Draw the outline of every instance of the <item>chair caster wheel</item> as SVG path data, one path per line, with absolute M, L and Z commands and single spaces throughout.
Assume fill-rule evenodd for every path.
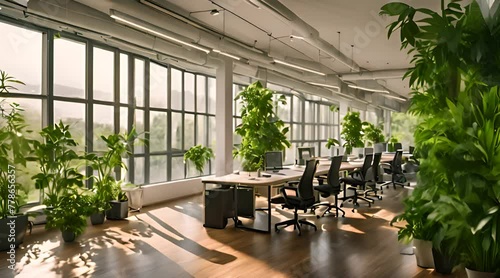
M 281 231 L 277 228 L 275 228 L 275 232 L 279 234 L 280 232 Z
M 354 209 L 352 209 L 352 212 L 355 213 L 357 211 Z
M 318 215 L 317 216 L 316 214 L 316 218 L 319 219 L 322 217 Z
M 368 203 L 368 207 L 371 208 L 371 203 Z
M 378 196 L 378 199 L 381 200 L 383 199 L 382 196 Z

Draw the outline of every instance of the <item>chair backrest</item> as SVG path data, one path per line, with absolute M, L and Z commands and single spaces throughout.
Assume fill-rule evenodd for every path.
M 375 144 L 374 145 L 374 153 L 381 153 L 386 151 L 386 144 L 384 143 L 377 143 Z
M 402 149 L 402 143 L 394 143 L 394 150 L 397 151 L 401 149 Z
M 306 161 L 306 167 L 304 172 L 299 182 L 298 189 L 299 197 L 303 200 L 308 200 L 313 199 L 315 198 L 314 194 L 313 183 L 317 166 L 319 162 L 320 161 L 314 160 L 316 159 L 313 159 Z
M 366 177 L 367 172 L 368 170 L 371 166 L 373 158 L 373 154 L 369 154 L 365 156 L 363 165 L 361 171 L 363 178 Z
M 327 184 L 334 188 L 334 191 L 340 191 L 341 187 L 340 179 L 340 175 L 339 171 L 342 163 L 343 156 L 336 156 L 332 158 L 332 160 L 327 177 Z
M 402 166 L 402 155 L 403 151 L 401 150 L 397 150 L 392 162 L 391 163 L 392 173 L 395 174 L 401 174 L 403 173 Z
M 372 165 L 369 170 L 366 176 L 365 180 L 368 180 L 374 182 L 382 181 L 383 179 L 383 175 L 381 175 L 382 170 L 381 172 L 379 169 L 379 167 L 381 159 L 382 154 L 380 153 L 375 153 L 373 157 L 373 161 Z

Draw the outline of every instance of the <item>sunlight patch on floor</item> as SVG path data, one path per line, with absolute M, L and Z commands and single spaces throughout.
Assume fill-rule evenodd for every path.
M 354 233 L 359 234 L 364 234 L 366 233 L 356 228 L 349 224 L 346 224 L 341 226 L 340 225 L 339 229 L 345 231 Z

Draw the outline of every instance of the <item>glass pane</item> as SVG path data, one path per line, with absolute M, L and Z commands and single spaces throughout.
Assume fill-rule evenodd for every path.
M 302 122 L 302 102 L 298 97 L 294 96 L 293 97 L 293 121 L 296 122 Z
M 59 38 L 54 40 L 54 95 L 75 98 L 85 98 L 85 84 L 86 76 L 85 72 L 86 66 L 86 47 L 85 43 L 68 40 L 68 39 Z
M 25 83 L 27 85 L 16 85 L 17 90 L 13 89 L 8 91 L 18 93 L 41 94 L 42 64 L 42 35 L 41 33 L 18 27 L 7 23 L 0 22 L 0 33 L 5 41 L 0 44 L 0 61 L 1 69 L 14 78 Z
M 171 88 L 171 109 L 178 110 L 182 110 L 182 72 L 176 69 L 172 68 L 171 73 Z
M 172 157 L 172 180 L 177 180 L 184 179 L 184 168 L 185 166 L 183 161 L 183 157 Z
M 315 136 L 314 132 L 315 130 L 313 125 L 306 125 L 304 126 L 305 128 L 305 136 L 304 140 L 313 140 L 316 138 L 314 138 Z
M 94 144 L 93 151 L 103 151 L 107 150 L 105 142 L 101 139 L 101 135 L 107 136 L 114 133 L 114 106 L 98 105 L 94 105 L 94 121 L 93 125 L 94 131 Z
M 120 107 L 120 132 L 121 134 L 126 133 L 128 133 L 128 107 Z
M 240 100 L 236 100 L 238 101 L 233 101 L 235 102 L 234 106 L 236 106 L 232 109 L 234 109 L 234 113 L 233 115 L 237 116 L 241 116 L 242 101 Z M 234 93 L 233 96 L 233 100 L 244 88 L 244 86 L 237 85 L 233 85 L 233 89 Z
M 151 111 L 150 114 L 150 142 L 149 140 L 150 151 L 152 152 L 167 151 L 167 112 L 161 112 Z
M 194 146 L 195 140 L 194 135 L 194 129 L 195 131 L 194 124 L 194 120 L 195 116 L 191 114 L 185 114 L 184 127 L 184 150 L 188 150 L 190 147 Z
M 169 70 L 165 67 L 154 63 L 150 63 L 150 106 L 153 107 L 163 108 L 167 108 L 168 71 Z
M 30 130 L 34 131 L 30 134 L 30 138 L 34 137 L 38 139 L 42 139 L 38 134 L 42 127 L 42 101 L 38 99 L 18 98 L 4 98 L 0 97 L 0 101 L 4 109 L 10 112 L 10 104 L 14 103 L 18 104 L 23 111 L 21 113 L 24 117 L 27 128 L 24 130 Z
M 198 115 L 197 118 L 197 126 L 196 124 L 197 130 L 197 137 L 196 144 L 202 144 L 200 145 L 206 146 L 207 144 L 207 136 L 206 132 L 207 118 L 206 116 Z
M 120 54 L 120 102 L 123 103 L 128 103 L 128 94 L 129 90 L 128 77 L 128 69 L 129 71 L 128 64 L 128 60 L 129 56 L 125 54 Z
M 305 113 L 304 111 L 305 118 L 305 122 L 312 123 L 310 122 L 314 122 L 315 118 L 314 115 L 315 117 L 314 103 L 307 101 L 305 103 Z
M 144 184 L 145 180 L 144 173 L 145 165 L 145 161 L 144 157 L 135 157 L 134 160 L 135 165 L 134 166 L 134 173 L 135 177 L 134 184 L 139 185 Z
M 172 125 L 171 129 L 172 135 L 171 142 L 172 140 L 172 152 L 177 152 L 182 150 L 182 114 L 180 113 L 176 113 L 172 112 Z
M 208 113 L 211 114 L 215 114 L 216 96 L 216 82 L 214 78 L 209 78 L 208 81 Z
M 296 141 L 302 140 L 302 125 L 296 124 L 292 124 L 292 132 L 293 134 L 292 138 L 295 142 Z
M 134 123 L 137 133 L 140 134 L 144 133 L 144 110 L 136 109 L 135 112 L 135 118 Z M 134 147 L 134 152 L 137 153 L 144 153 L 144 146 L 141 144 L 139 144 Z
M 134 71 L 135 79 L 135 96 L 136 106 L 143 107 L 144 105 L 144 87 L 145 63 L 144 61 L 139 59 L 135 59 L 135 73 Z
M 85 151 L 85 132 L 86 128 L 85 121 L 85 104 L 79 103 L 60 101 L 54 101 L 54 122 L 58 124 L 61 120 L 65 124 L 70 126 L 70 130 L 73 137 L 78 144 L 76 149 L 80 151 Z
M 277 112 L 278 117 L 282 120 L 286 122 L 289 122 L 291 118 L 290 116 L 291 110 L 290 112 L 291 102 L 291 97 L 287 96 L 286 97 L 286 103 L 285 105 L 281 104 L 281 101 L 278 105 Z M 279 94 L 278 97 L 280 96 Z
M 129 170 L 129 158 L 122 158 L 122 161 L 126 166 L 125 170 L 123 167 L 121 170 L 121 180 L 126 182 L 129 181 L 128 168 Z
M 93 68 L 93 88 L 94 99 L 106 101 L 114 101 L 114 54 L 113 52 L 94 47 Z
M 184 76 L 184 104 L 185 102 L 184 109 L 186 111 L 194 111 L 194 100 L 195 84 L 194 75 L 190 73 L 185 73 Z
M 197 111 L 203 113 L 207 112 L 206 111 L 206 77 L 201 75 L 197 75 L 196 80 L 197 84 L 196 82 L 197 106 Z
M 167 157 L 164 155 L 160 156 L 151 156 L 150 159 L 150 183 L 156 183 L 163 182 L 167 181 Z
M 216 138 L 216 123 L 215 118 L 214 116 L 210 116 L 209 119 L 209 146 L 214 150 L 215 150 Z
M 296 147 L 297 147 L 296 143 L 292 143 L 290 148 L 286 149 L 285 152 L 285 158 L 283 162 L 284 165 L 294 165 L 295 163 L 295 157 Z

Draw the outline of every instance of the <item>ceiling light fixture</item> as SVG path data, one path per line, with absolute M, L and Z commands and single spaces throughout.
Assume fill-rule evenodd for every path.
M 335 89 L 339 90 L 337 89 L 341 89 L 337 86 L 326 84 L 320 83 L 310 82 L 306 82 L 312 85 L 324 87 Z
M 382 93 L 389 94 L 389 91 L 385 90 L 381 90 L 369 88 L 355 85 L 349 84 L 348 87 L 356 89 L 358 89 L 366 91 L 378 93 Z
M 184 41 L 165 34 L 165 33 L 160 32 L 153 29 L 161 29 L 145 22 L 141 22 L 141 21 L 130 16 L 115 10 L 110 10 L 110 17 L 120 22 L 133 27 L 164 38 L 190 47 L 204 52 L 208 54 L 210 51 L 209 49 L 190 43 Z
M 316 74 L 324 76 L 327 74 L 321 72 L 310 69 L 300 66 L 296 65 L 283 61 L 275 59 L 274 58 L 274 62 L 280 64 L 284 65 L 301 70 Z
M 401 97 L 390 95 L 382 95 L 382 96 L 387 98 L 394 99 L 402 101 L 407 101 L 407 99 Z
M 226 56 L 239 61 L 240 59 L 241 61 L 241 58 L 237 56 L 221 51 L 217 49 L 215 49 L 211 50 L 215 53 L 219 53 L 218 54 Z
M 245 0 L 247 3 L 253 6 L 258 9 L 261 9 L 259 5 L 256 3 L 255 4 L 255 0 Z
M 219 13 L 219 10 L 215 9 L 212 9 L 210 12 L 211 15 L 214 16 L 219 15 L 220 11 Z

